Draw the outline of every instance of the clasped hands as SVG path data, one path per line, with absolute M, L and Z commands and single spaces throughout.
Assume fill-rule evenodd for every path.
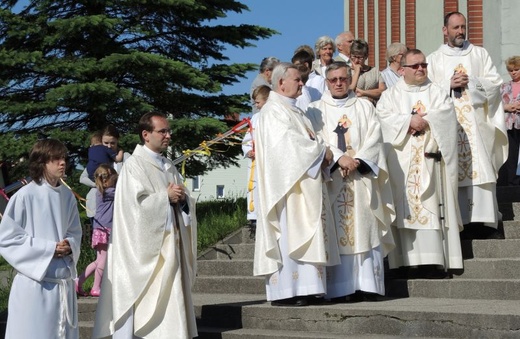
M 356 170 L 360 164 L 360 161 L 351 157 L 345 154 L 338 159 L 338 163 L 340 171 L 342 177 L 348 176 Z M 322 164 L 322 168 L 325 168 L 329 166 L 333 160 L 333 154 L 329 147 L 327 147 L 324 159 Z
M 174 204 L 185 200 L 185 194 L 184 187 L 185 186 L 176 184 L 170 183 L 167 188 L 168 197 L 170 202 Z
M 466 86 L 469 82 L 469 77 L 468 75 L 464 73 L 457 72 L 452 76 L 450 84 L 450 88 L 454 89 L 455 88 L 462 88 Z
M 408 130 L 408 134 L 414 135 L 413 136 L 422 134 L 429 126 L 428 121 L 423 118 L 423 117 L 427 115 L 426 113 L 415 113 L 417 114 L 413 114 L 411 119 L 409 128 Z
M 345 154 L 338 159 L 338 164 L 340 168 L 340 172 L 343 178 L 344 177 L 348 176 L 351 174 L 355 172 L 360 164 L 360 161 L 349 156 Z
M 509 103 L 504 105 L 504 108 L 506 112 L 514 113 L 516 114 L 520 114 L 520 102 L 511 102 Z
M 61 258 L 71 254 L 72 252 L 68 239 L 67 241 L 66 239 L 56 243 L 56 247 L 54 255 L 55 258 Z

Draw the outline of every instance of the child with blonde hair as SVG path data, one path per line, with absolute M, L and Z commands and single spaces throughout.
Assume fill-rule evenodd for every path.
M 94 174 L 97 189 L 96 204 L 96 213 L 93 222 L 92 246 L 96 251 L 96 260 L 88 265 L 84 272 L 80 275 L 76 281 L 76 291 L 78 295 L 84 296 L 88 295 L 83 290 L 82 286 L 86 279 L 94 273 L 94 281 L 93 286 L 90 292 L 90 296 L 99 297 L 101 283 L 106 261 L 108 242 L 112 227 L 113 213 L 113 207 L 115 192 L 115 188 L 118 175 L 114 168 L 108 164 L 101 164 L 96 170 Z

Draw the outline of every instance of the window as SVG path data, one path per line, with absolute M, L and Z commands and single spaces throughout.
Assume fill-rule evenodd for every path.
M 192 178 L 192 190 L 195 192 L 200 191 L 200 176 L 195 176 L 197 177 Z
M 218 199 L 221 199 L 225 197 L 225 192 L 224 185 L 217 185 L 216 188 L 216 195 Z

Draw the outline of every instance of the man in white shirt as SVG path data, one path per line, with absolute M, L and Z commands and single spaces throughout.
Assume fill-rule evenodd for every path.
M 347 31 L 338 35 L 335 39 L 336 47 L 338 51 L 338 56 L 334 57 L 334 61 L 341 61 L 346 62 L 348 66 L 351 66 L 350 53 L 350 47 L 355 39 L 354 33 Z

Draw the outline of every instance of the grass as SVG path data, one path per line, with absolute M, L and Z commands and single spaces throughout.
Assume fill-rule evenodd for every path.
M 198 224 L 197 237 L 198 251 L 201 252 L 221 240 L 234 231 L 246 225 L 246 211 L 247 205 L 246 198 L 239 198 L 235 199 L 226 199 L 197 203 L 196 212 Z M 81 250 L 81 255 L 77 265 L 78 275 L 84 270 L 89 263 L 95 260 L 96 254 L 90 245 L 91 239 L 91 227 L 87 217 L 82 212 L 83 236 Z M 9 292 L 14 272 L 7 280 L 7 285 L 0 284 L 0 313 L 5 311 L 7 307 Z M 8 271 L 13 269 L 4 259 L 0 257 L 0 271 Z M 84 289 L 87 291 L 92 287 L 93 277 L 91 277 L 85 282 Z
M 197 237 L 198 251 L 201 252 L 221 240 L 234 231 L 246 225 L 247 221 L 246 217 L 247 213 L 246 209 L 247 205 L 246 198 L 239 198 L 235 199 L 227 199 L 197 203 L 197 209 L 198 233 Z

